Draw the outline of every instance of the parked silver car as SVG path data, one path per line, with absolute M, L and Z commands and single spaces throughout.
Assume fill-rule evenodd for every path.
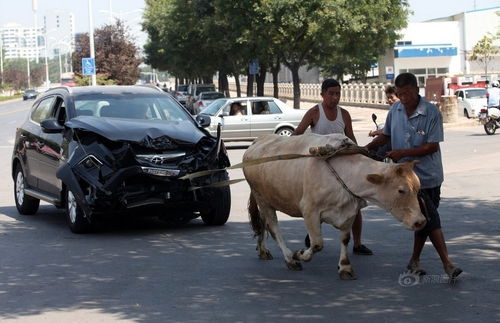
M 300 122 L 306 111 L 294 109 L 290 107 L 280 100 L 272 97 L 245 97 L 243 98 L 227 98 L 217 99 L 201 111 L 199 115 L 209 115 L 211 119 L 208 129 L 212 135 L 216 135 L 217 129 L 217 125 L 221 123 L 222 135 L 223 141 L 244 141 L 253 140 L 262 135 L 275 133 L 284 136 L 290 136 Z M 235 103 L 238 104 L 242 114 L 234 114 L 230 107 Z

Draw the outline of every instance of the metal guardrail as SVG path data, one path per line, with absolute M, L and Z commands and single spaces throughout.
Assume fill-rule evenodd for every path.
M 351 84 L 343 84 L 340 105 L 363 106 L 374 108 L 381 108 L 388 109 L 384 90 L 387 84 L 379 83 L 370 83 L 366 84 L 356 83 Z M 301 96 L 301 101 L 317 102 L 321 102 L 321 84 L 300 84 Z M 293 84 L 289 83 L 278 83 L 279 97 L 289 100 L 293 100 Z M 273 96 L 274 90 L 272 83 L 264 83 L 264 96 Z M 247 83 L 245 82 L 240 82 L 241 92 L 246 93 Z M 236 83 L 229 83 L 229 90 L 236 92 Z M 254 83 L 254 93 L 256 93 L 256 83 Z

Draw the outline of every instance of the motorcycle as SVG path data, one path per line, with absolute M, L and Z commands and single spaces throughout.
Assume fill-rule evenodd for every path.
M 383 161 L 387 163 L 391 163 L 394 162 L 391 158 L 387 157 L 386 158 L 386 153 L 391 150 L 390 146 L 390 142 L 386 144 L 377 148 L 374 152 L 375 156 L 376 154 L 376 159 Z M 379 125 L 376 121 L 377 119 L 377 115 L 373 113 L 372 115 L 372 119 L 375 125 L 376 129 L 374 132 L 370 131 L 369 137 L 370 136 L 375 137 L 379 135 L 382 131 L 384 127 L 384 123 L 380 124 Z
M 500 111 L 499 107 L 489 107 L 485 109 L 481 109 L 478 118 L 481 124 L 483 124 L 485 131 L 487 135 L 491 135 L 495 134 L 496 130 L 496 129 L 500 128 Z

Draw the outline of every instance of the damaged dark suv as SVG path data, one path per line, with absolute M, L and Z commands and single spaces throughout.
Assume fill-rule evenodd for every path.
M 65 208 L 69 227 L 75 233 L 87 232 L 99 216 L 120 214 L 124 211 L 142 209 L 168 222 L 185 222 L 200 216 L 205 223 L 211 225 L 222 225 L 227 221 L 230 213 L 231 195 L 229 186 L 210 185 L 228 180 L 228 173 L 223 170 L 189 180 L 180 177 L 199 171 L 223 169 L 230 164 L 222 139 L 213 137 L 204 129 L 210 121 L 202 119 L 196 120 L 171 96 L 151 88 L 136 86 L 103 86 L 99 87 L 64 87 L 48 90 L 36 100 L 25 122 L 17 129 L 12 161 L 12 172 L 16 206 L 20 214 L 36 214 L 41 199 L 61 208 Z

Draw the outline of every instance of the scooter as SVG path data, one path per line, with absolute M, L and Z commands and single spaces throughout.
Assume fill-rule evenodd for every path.
M 495 134 L 496 130 L 496 129 L 500 128 L 500 111 L 499 107 L 489 107 L 485 109 L 481 109 L 478 118 L 481 124 L 483 124 L 485 131 L 487 135 L 491 135 Z

